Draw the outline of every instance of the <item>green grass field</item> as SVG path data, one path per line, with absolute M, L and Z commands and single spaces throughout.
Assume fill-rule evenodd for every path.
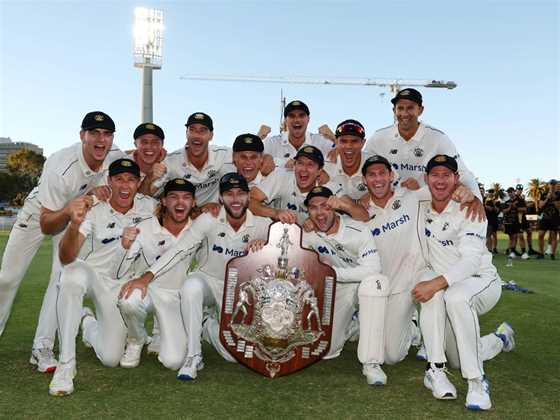
M 491 332 L 502 320 L 508 320 L 516 330 L 517 347 L 513 352 L 501 354 L 484 365 L 491 382 L 493 409 L 485 413 L 468 412 L 464 407 L 466 384 L 457 370 L 450 379 L 457 387 L 460 397 L 454 401 L 436 401 L 423 385 L 424 363 L 415 360 L 412 350 L 407 359 L 398 365 L 384 367 L 389 379 L 387 387 L 367 387 L 356 356 L 356 343 L 348 343 L 342 356 L 335 360 L 320 362 L 294 375 L 271 380 L 258 375 L 242 366 L 225 362 L 208 346 L 204 347 L 205 367 L 195 382 L 185 383 L 176 380 L 174 372 L 167 370 L 152 356 L 145 356 L 137 369 L 105 368 L 96 358 L 93 350 L 85 348 L 78 338 L 78 372 L 75 382 L 75 394 L 64 398 L 51 397 L 47 392 L 51 376 L 35 372 L 28 362 L 37 317 L 50 268 L 50 242 L 45 242 L 22 283 L 6 331 L 0 339 L 0 419 L 27 418 L 31 419 L 50 418 L 232 418 L 425 418 L 546 419 L 560 419 L 560 261 L 515 260 L 513 268 L 506 268 L 503 255 L 494 259 L 503 279 L 514 280 L 521 286 L 530 288 L 535 294 L 527 294 L 504 291 L 500 303 L 481 320 L 483 333 Z M 3 251 L 7 238 L 7 232 L 0 232 L 0 255 Z

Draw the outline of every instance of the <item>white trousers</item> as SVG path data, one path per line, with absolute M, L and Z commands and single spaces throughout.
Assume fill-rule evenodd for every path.
M 437 293 L 427 302 L 421 304 L 420 323 L 429 362 L 442 363 L 449 361 L 452 367 L 461 369 L 463 377 L 467 379 L 473 379 L 484 375 L 483 361 L 493 358 L 503 350 L 503 341 L 493 333 L 480 338 L 479 316 L 485 314 L 493 308 L 499 300 L 501 293 L 500 278 L 491 278 L 471 277 L 455 284 Z M 421 276 L 420 281 L 436 277 L 436 273 L 428 272 Z
M 358 310 L 358 289 L 361 283 L 351 283 L 337 282 L 336 285 L 333 320 L 332 323 L 332 331 L 330 349 L 323 359 L 330 359 L 338 357 L 341 353 L 346 342 L 349 338 L 347 334 L 351 323 L 353 314 Z
M 4 252 L 0 268 L 0 336 L 2 335 L 9 317 L 13 303 L 20 285 L 33 259 L 45 236 L 41 231 L 38 220 L 35 216 L 29 217 L 22 214 L 17 220 L 10 233 Z M 53 348 L 57 329 L 56 306 L 57 291 L 56 287 L 60 274 L 60 265 L 58 257 L 58 247 L 62 234 L 53 237 L 52 244 L 53 248 L 52 257 L 52 266 L 49 283 L 43 299 L 33 345 L 34 348 Z
M 235 360 L 219 340 L 219 324 L 217 318 L 212 316 L 208 317 L 203 328 L 203 314 L 205 308 L 216 311 L 220 314 L 221 310 L 223 291 L 223 282 L 199 271 L 188 275 L 179 293 L 182 318 L 187 338 L 187 356 L 191 357 L 202 354 L 201 339 L 204 334 L 204 339 L 211 343 L 216 350 L 222 357 L 228 361 L 235 362 Z
M 119 300 L 118 305 L 128 331 L 128 341 L 139 343 L 144 343 L 148 340 L 145 325 L 146 318 L 149 312 L 155 313 L 154 320 L 159 319 L 160 351 L 157 359 L 166 367 L 173 370 L 178 370 L 182 365 L 185 359 L 187 346 L 187 338 L 182 320 L 180 302 L 178 290 L 162 288 L 153 283 L 148 286 L 147 295 L 142 299 L 140 290 L 136 290 L 126 299 Z
M 385 315 L 385 358 L 384 362 L 387 364 L 395 364 L 403 360 L 408 354 L 410 348 L 414 333 L 412 320 L 415 308 L 410 291 L 389 295 L 387 301 Z
M 77 260 L 63 268 L 58 291 L 57 310 L 59 325 L 60 362 L 66 363 L 76 359 L 76 338 L 78 334 L 81 320 L 84 296 L 90 297 L 95 306 L 96 319 L 90 318 L 85 318 L 83 333 L 85 340 L 91 344 L 95 351 L 98 358 L 105 366 L 114 367 L 118 365 L 124 352 L 127 331 L 119 310 L 117 306 L 118 296 L 122 283 L 106 277 L 98 276 L 86 262 Z

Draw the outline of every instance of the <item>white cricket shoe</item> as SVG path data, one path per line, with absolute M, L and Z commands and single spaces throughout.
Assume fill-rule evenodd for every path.
M 381 386 L 386 385 L 387 381 L 387 377 L 379 364 L 375 363 L 369 363 L 363 365 L 362 373 L 366 378 L 368 385 L 377 386 Z
M 74 390 L 73 380 L 76 374 L 76 364 L 74 359 L 73 361 L 66 363 L 59 363 L 56 368 L 53 378 L 50 383 L 49 388 L 49 394 L 55 396 L 63 396 L 70 395 Z
M 455 387 L 447 378 L 445 366 L 442 363 L 442 367 L 437 367 L 435 363 L 430 363 L 429 368 L 425 371 L 424 382 L 425 387 L 431 390 L 434 398 L 444 400 L 457 398 L 457 392 Z
M 416 359 L 419 360 L 423 361 L 427 361 L 427 355 L 425 347 L 423 343 L 422 344 L 416 354 Z
M 473 379 L 468 379 L 468 391 L 465 404 L 466 408 L 472 410 L 489 410 L 492 406 L 490 397 L 489 386 L 488 380 L 484 377 Z
M 526 260 L 528 260 L 530 258 L 528 253 L 526 252 L 525 252 L 521 255 L 521 259 Z
M 127 343 L 125 351 L 121 358 L 120 362 L 120 366 L 124 368 L 134 368 L 138 366 L 140 362 L 142 350 L 145 343 L 140 343 L 128 341 Z
M 89 348 L 93 348 L 90 342 L 86 339 L 85 334 L 85 327 L 87 323 L 92 321 L 96 319 L 94 313 L 91 308 L 87 307 L 83 307 L 82 310 L 82 318 L 81 322 L 82 336 L 82 341 L 85 346 Z
M 161 336 L 158 334 L 153 334 L 151 338 L 147 347 L 147 353 L 150 354 L 159 354 L 161 346 Z
M 183 365 L 178 372 L 177 377 L 180 380 L 184 381 L 188 381 L 196 379 L 198 371 L 203 369 L 204 365 L 202 357 L 200 354 L 193 356 L 187 356 Z
M 40 348 L 33 348 L 32 353 L 30 359 L 30 364 L 37 366 L 37 371 L 44 373 L 53 373 L 57 366 L 57 361 L 54 356 L 53 349 L 45 347 Z
M 509 323 L 505 322 L 499 325 L 495 332 L 495 333 L 504 343 L 502 351 L 507 352 L 512 351 L 515 347 L 515 332 Z
M 513 259 L 517 258 L 516 257 L 516 256 L 515 252 L 511 251 L 513 252 L 510 252 L 509 257 Z
M 544 255 L 545 255 L 549 256 L 552 255 L 552 249 L 550 244 L 548 244 L 546 249 L 544 253 Z

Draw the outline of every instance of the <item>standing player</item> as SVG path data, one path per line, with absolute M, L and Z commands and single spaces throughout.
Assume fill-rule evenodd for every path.
M 91 202 L 91 197 L 86 195 L 105 180 L 107 167 L 111 161 L 124 154 L 117 149 L 112 150 L 115 123 L 106 113 L 95 111 L 85 115 L 81 124 L 80 137 L 81 142 L 60 150 L 49 157 L 45 163 L 39 184 L 28 196 L 12 230 L 5 249 L 0 270 L 0 336 L 5 328 L 17 290 L 27 270 L 45 235 L 53 235 L 52 265 L 50 279 L 41 308 L 30 361 L 41 372 L 53 372 L 56 366 L 53 350 L 57 326 L 56 313 L 56 283 L 59 277 L 58 243 L 62 232 L 70 220 L 70 215 L 75 208 Z
M 120 361 L 121 367 L 132 368 L 138 366 L 143 346 L 148 340 L 144 325 L 148 311 L 156 314 L 161 329 L 160 348 L 158 352 L 158 358 L 164 366 L 176 370 L 182 365 L 186 354 L 186 338 L 181 320 L 178 291 L 181 287 L 190 263 L 197 249 L 193 247 L 189 258 L 161 276 L 154 282 L 147 282 L 137 279 L 126 282 L 120 290 L 118 305 L 128 330 L 127 347 Z M 157 216 L 144 221 L 135 226 L 125 227 L 122 239 L 122 251 L 115 256 L 115 272 L 113 278 L 120 280 L 135 277 L 134 274 L 140 274 L 155 263 L 166 251 L 176 244 L 180 235 L 188 235 L 188 229 L 192 222 L 190 217 L 192 209 L 195 205 L 195 186 L 182 178 L 177 178 L 166 183 L 157 212 Z
M 486 216 L 488 222 L 487 233 L 487 249 L 494 254 L 498 254 L 497 247 L 497 234 L 499 225 L 498 216 L 500 211 L 499 206 L 496 202 L 494 197 L 493 190 L 489 190 L 487 194 L 483 195 L 484 204 L 485 208 Z
M 462 376 L 468 380 L 468 391 L 465 405 L 470 410 L 489 410 L 491 405 L 488 383 L 484 375 L 483 362 L 502 351 L 510 351 L 513 347 L 513 331 L 507 323 L 502 324 L 498 332 L 481 338 L 478 317 L 492 309 L 499 300 L 501 293 L 501 281 L 492 262 L 492 256 L 485 246 L 486 222 L 471 221 L 465 217 L 459 204 L 450 199 L 457 186 L 459 178 L 457 160 L 447 155 L 437 155 L 428 162 L 426 179 L 431 195 L 431 200 L 420 203 L 417 231 L 421 242 L 422 252 L 430 271 L 424 274 L 412 292 L 415 299 L 423 304 L 420 319 L 428 354 L 433 362 L 442 363 L 448 358 L 453 366 L 461 368 Z M 425 385 L 434 391 L 431 383 L 425 379 Z
M 518 237 L 521 232 L 521 224 L 519 218 L 519 213 L 525 210 L 525 206 L 524 199 L 522 202 L 517 195 L 516 195 L 514 187 L 509 187 L 507 190 L 508 198 L 504 203 L 502 209 L 504 219 L 504 231 L 509 237 L 508 249 L 506 251 L 506 255 L 512 258 L 516 258 L 516 255 L 521 255 L 516 252 L 516 248 Z
M 214 346 L 217 351 L 227 360 L 235 361 L 219 340 L 219 324 L 216 316 L 211 315 L 203 321 L 203 313 L 204 307 L 221 314 L 225 271 L 228 261 L 234 257 L 244 255 L 249 250 L 259 250 L 264 244 L 268 233 L 269 219 L 255 216 L 248 210 L 249 198 L 249 190 L 246 180 L 238 173 L 229 173 L 222 177 L 219 185 L 222 208 L 217 219 L 208 214 L 203 214 L 194 221 L 187 234 L 182 236 L 174 247 L 169 250 L 144 274 L 140 277 L 141 281 L 150 281 L 164 275 L 179 262 L 190 255 L 190 250 L 202 243 L 202 248 L 197 258 L 199 265 L 196 271 L 188 275 L 180 291 L 181 313 L 187 338 L 187 355 L 182 366 L 177 375 L 180 380 L 196 380 L 198 370 L 203 368 L 201 341 L 201 335 Z
M 363 372 L 369 385 L 386 385 L 387 378 L 381 367 L 384 362 L 384 338 L 385 310 L 387 298 L 387 278 L 381 274 L 381 264 L 374 240 L 366 224 L 354 221 L 350 217 L 338 215 L 329 204 L 329 199 L 333 197 L 332 191 L 326 187 L 319 186 L 314 188 L 307 195 L 305 203 L 309 210 L 309 215 L 316 231 L 303 233 L 303 246 L 316 250 L 322 261 L 333 267 L 337 276 L 332 336 L 330 349 L 325 358 L 329 359 L 339 356 L 348 337 L 347 332 L 359 300 L 360 339 L 358 346 L 358 357 L 363 366 Z
M 349 119 L 341 122 L 337 127 L 335 131 L 336 140 L 336 162 L 327 162 L 324 169 L 330 178 L 330 182 L 338 185 L 341 189 L 340 194 L 351 198 L 355 200 L 361 198 L 367 190 L 363 180 L 361 170 L 365 157 L 362 151 L 365 141 L 365 131 L 363 125 L 358 121 Z
M 550 258 L 553 260 L 555 259 L 558 238 L 557 237 L 560 226 L 560 189 L 556 180 L 552 179 L 549 183 L 549 190 L 547 195 L 539 201 L 539 207 L 542 213 L 542 217 L 539 223 L 539 247 L 541 255 L 537 257 L 540 259 L 544 258 L 544 238 L 548 230 L 549 236 L 549 240 L 551 248 Z
M 446 154 L 454 157 L 458 160 L 461 182 L 479 198 L 478 185 L 473 175 L 466 167 L 460 158 L 455 146 L 446 134 L 434 128 L 419 121 L 424 109 L 421 92 L 411 88 L 407 88 L 398 92 L 392 100 L 396 124 L 377 130 L 365 145 L 365 152 L 367 156 L 375 154 L 387 157 L 399 174 L 401 186 L 411 189 L 416 189 L 425 184 L 424 177 L 426 165 L 430 158 L 438 154 Z
M 125 227 L 138 224 L 144 219 L 152 217 L 155 208 L 154 199 L 136 193 L 140 183 L 140 171 L 138 165 L 130 159 L 119 159 L 110 164 L 108 184 L 112 192 L 109 202 L 99 202 L 93 206 L 90 202 L 84 202 L 74 206 L 71 211 L 69 224 L 60 243 L 60 261 L 64 266 L 60 279 L 56 308 L 59 321 L 60 353 L 59 362 L 49 388 L 50 394 L 56 396 L 69 395 L 74 391 L 73 380 L 76 374 L 76 359 L 75 342 L 82 316 L 83 338 L 85 344 L 94 348 L 97 356 L 104 365 L 111 367 L 118 365 L 124 350 L 126 338 L 126 329 L 116 304 L 117 299 L 122 283 L 111 278 L 111 258 L 118 249 L 121 236 Z M 92 311 L 83 307 L 83 298 L 89 296 L 95 304 L 97 318 L 93 315 Z
M 304 144 L 313 146 L 317 148 L 326 156 L 333 150 L 334 144 L 334 139 L 330 139 L 321 134 L 312 134 L 307 131 L 310 118 L 310 112 L 308 106 L 303 102 L 299 100 L 295 100 L 288 103 L 284 109 L 284 115 L 287 131 L 278 135 L 268 137 L 264 139 L 264 147 L 265 153 L 270 154 L 280 166 L 284 166 L 291 168 L 294 164 L 293 160 L 296 154 Z M 330 131 L 323 129 L 323 133 Z

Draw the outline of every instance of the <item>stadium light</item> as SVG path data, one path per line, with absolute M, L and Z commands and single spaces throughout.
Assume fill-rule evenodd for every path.
M 150 9 L 142 7 L 137 7 L 134 12 L 135 19 L 134 24 L 134 66 L 143 69 L 142 78 L 142 101 L 141 122 L 153 122 L 153 69 L 161 69 L 163 54 L 163 33 L 164 29 L 163 18 L 163 11 L 156 9 Z

